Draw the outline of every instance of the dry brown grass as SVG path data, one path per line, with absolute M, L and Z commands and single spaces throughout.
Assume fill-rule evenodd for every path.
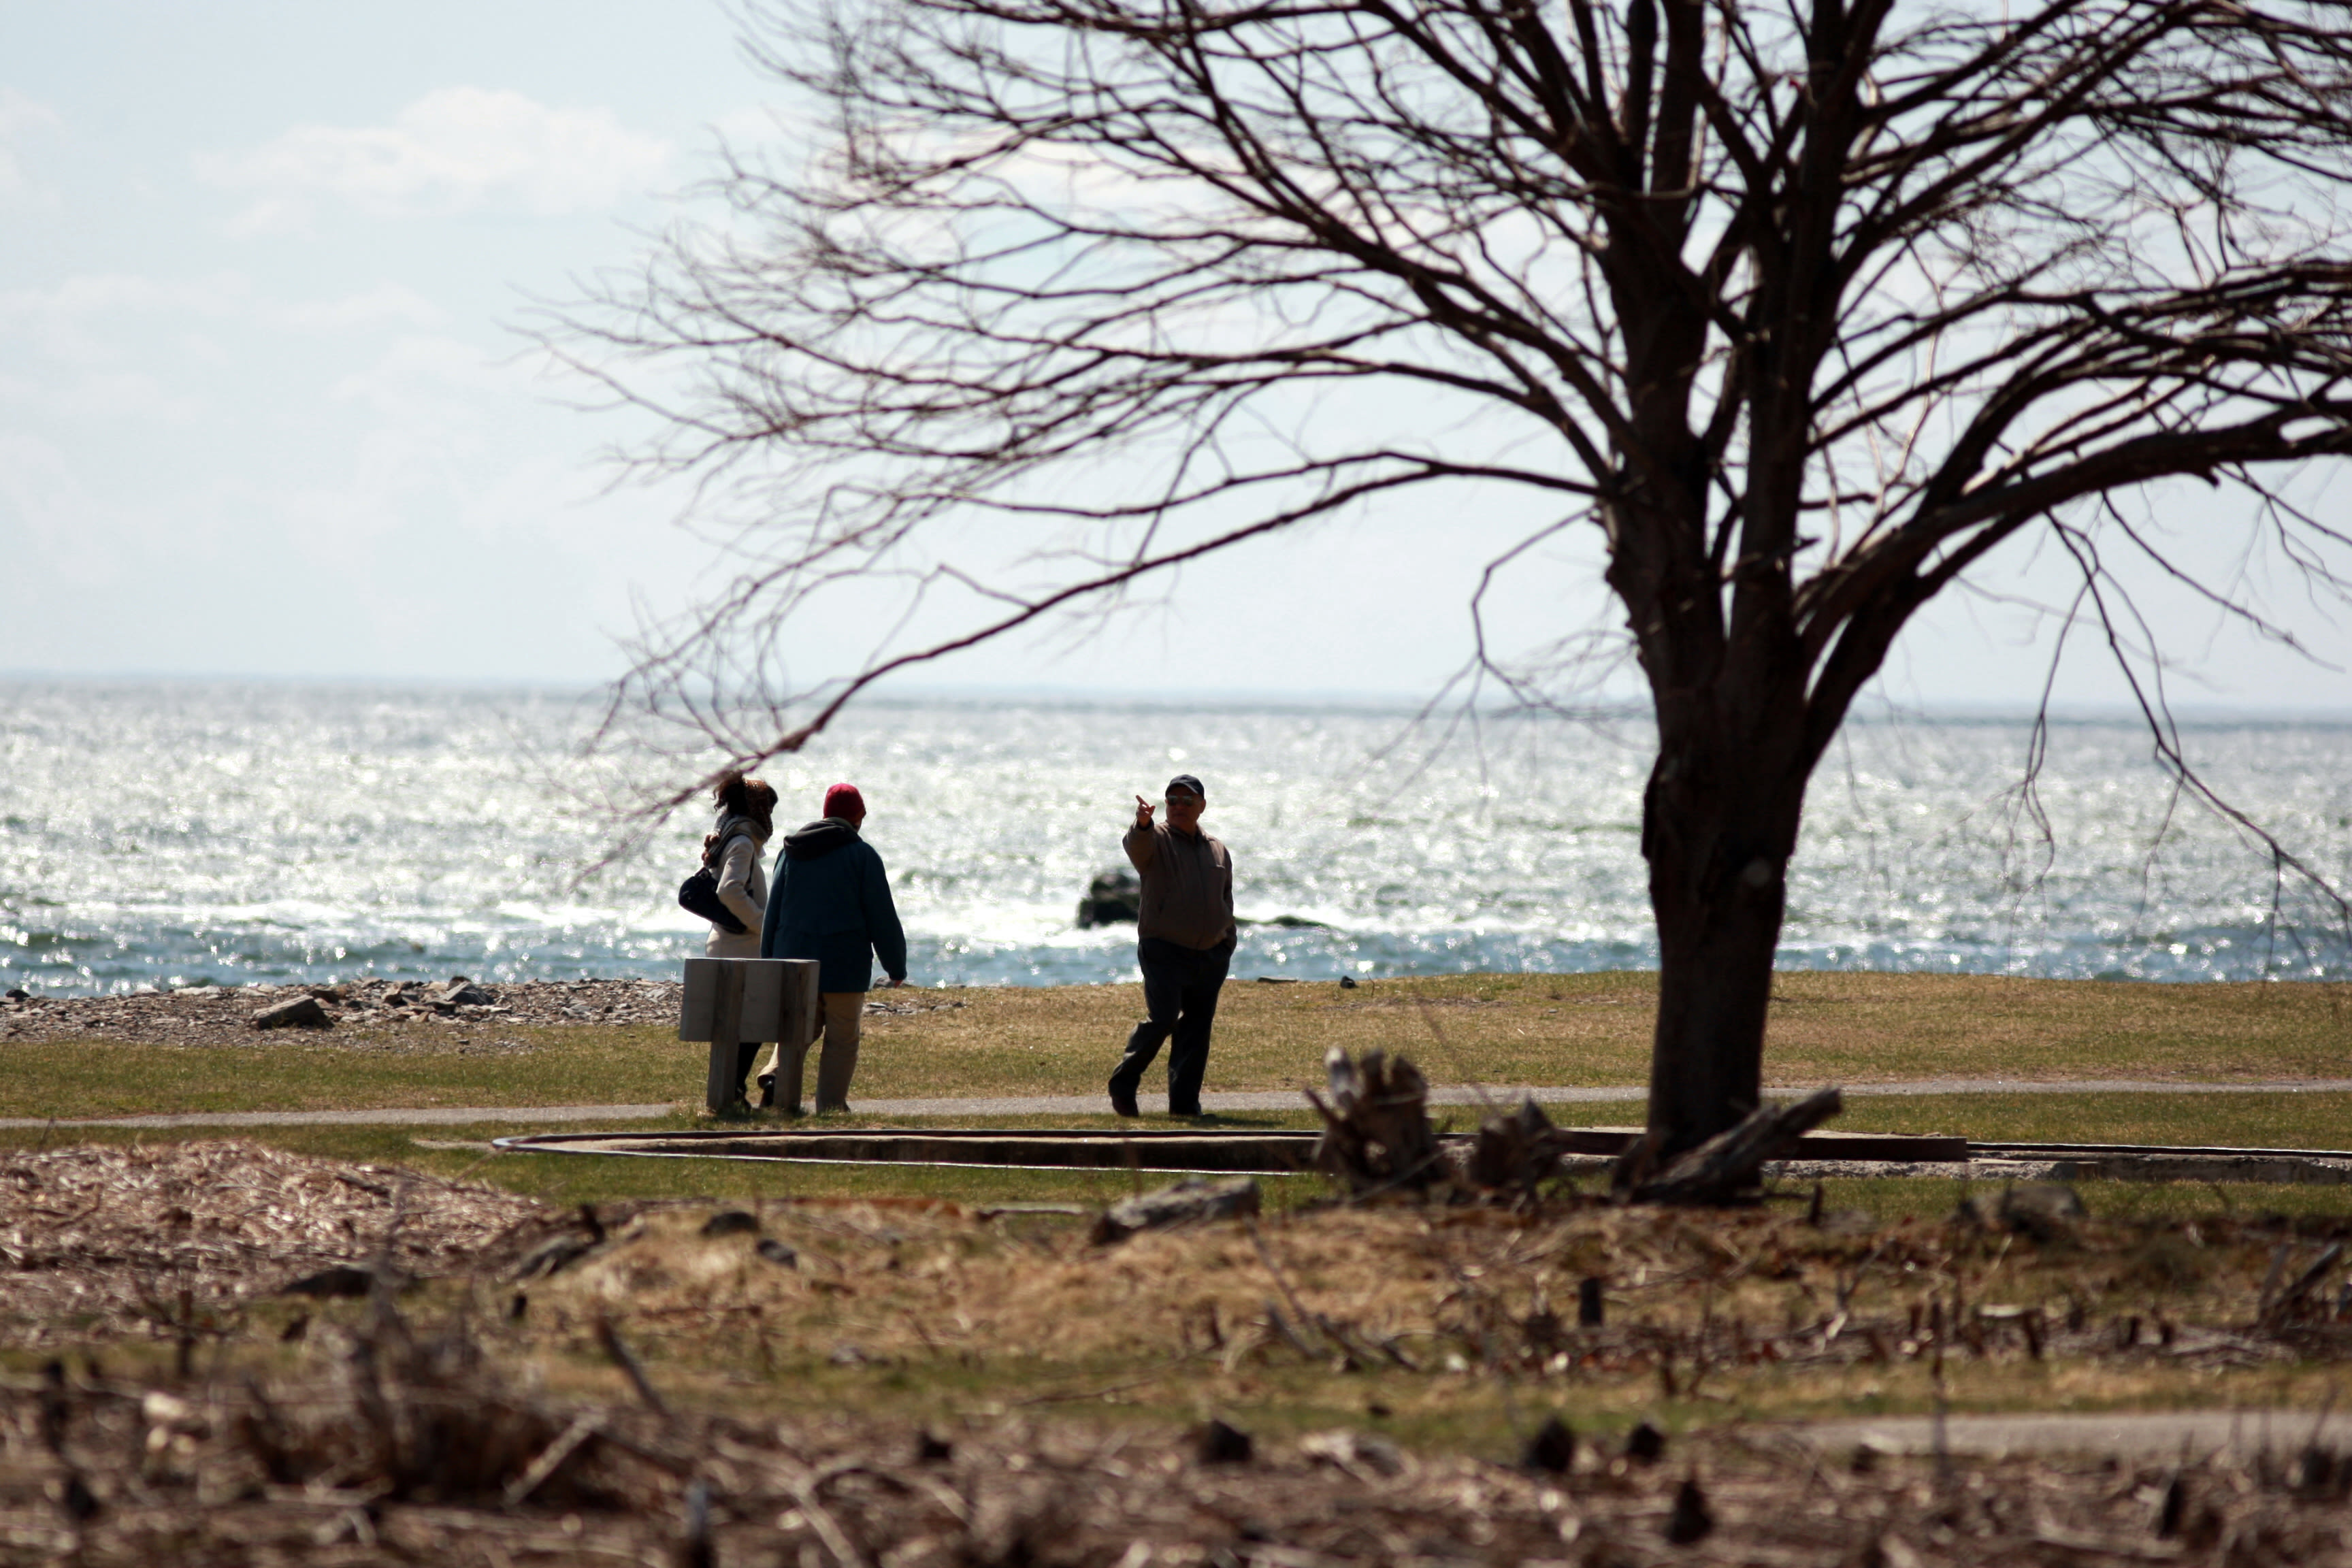
M 1465 1561 L 2071 1563 L 2104 1554 L 2242 1563 L 2344 1562 L 2352 1466 L 2336 1458 L 2126 1472 L 2074 1465 L 1885 1462 L 1859 1474 L 1758 1420 L 1852 1410 L 2318 1405 L 2352 1353 L 2333 1239 L 2352 1237 L 2352 1216 L 2236 1215 L 2027 1222 L 1982 1193 L 1978 1215 L 1632 1211 L 1559 1194 L 1533 1208 L 1403 1206 L 1296 1211 L 1095 1246 L 1083 1215 L 915 1200 L 615 1204 L 584 1216 L 457 1184 L 216 1142 L 156 1152 L 70 1149 L 13 1155 L 0 1178 L 12 1307 L 54 1331 L 16 1337 L 0 1388 L 0 1562 L 572 1561 L 1113 1564 Z M 350 1301 L 273 1298 L 296 1265 L 384 1259 L 438 1279 Z M 1566 1475 L 1509 1468 L 1537 1423 L 1564 1410 L 1587 1440 Z M 1256 1434 L 1250 1464 L 1202 1464 L 1185 1429 L 1215 1414 Z M 1664 1465 L 1630 1464 L 1616 1435 L 1643 1415 L 1675 1434 Z M 1698 1485 L 1714 1531 L 1695 1545 L 1666 1538 L 1686 1480 Z M 1605 1321 L 1577 1321 L 1583 1280 L 1600 1280 Z M 2183 1489 L 2173 1536 L 2153 1529 L 2175 1480 Z M 615 1342 L 644 1368 L 650 1396 L 615 1367 Z M 687 1528 L 697 1482 L 707 1500 L 708 1540 Z M 919 1428 L 948 1440 L 953 1454 L 918 1458 Z
M 1634 1412 L 1665 1396 L 1780 1410 L 1836 1406 L 1867 1385 L 1878 1399 L 1921 1407 L 1939 1377 L 1957 1397 L 2002 1403 L 2004 1387 L 2068 1403 L 2214 1397 L 2222 1382 L 2352 1352 L 2331 1278 L 2316 1283 L 2292 1313 L 2264 1321 L 2261 1303 L 2309 1267 L 2346 1219 L 2084 1223 L 2045 1245 L 2004 1226 L 1934 1216 L 1885 1224 L 1833 1214 L 1824 1225 L 1767 1210 L 1694 1215 L 1580 1204 L 1524 1215 L 1496 1208 L 1331 1209 L 1142 1237 L 1100 1249 L 1077 1228 L 1016 1217 L 982 1220 L 956 1205 L 771 1205 L 760 1212 L 760 1234 L 705 1237 L 706 1205 L 647 1210 L 578 1266 L 529 1289 L 530 1333 L 579 1351 L 596 1320 L 625 1314 L 684 1368 L 755 1365 L 791 1379 L 824 1365 L 1090 1373 L 1114 1367 L 1181 1400 L 1186 1388 L 1286 1369 L 1337 1367 L 1412 1382 L 1468 1373 L 1555 1386 L 1587 1407 Z M 1578 1325 L 1579 1285 L 1601 1279 L 1607 1323 Z M 790 1268 L 760 1254 L 761 1240 L 792 1249 Z M 1003 1396 L 981 1379 L 981 1403 Z
M 272 1298 L 293 1276 L 339 1261 L 439 1277 L 487 1317 L 513 1319 L 513 1343 L 584 1364 L 601 1360 L 594 1325 L 618 1321 L 677 1377 L 772 1380 L 779 1394 L 839 1377 L 900 1382 L 984 1408 L 1024 1384 L 1112 1374 L 1182 1405 L 1204 1391 L 1324 1377 L 1334 1366 L 1393 1385 L 1396 1399 L 1436 1411 L 1459 1392 L 1448 1380 L 1554 1387 L 1589 1408 L 1629 1414 L 1659 1400 L 1789 1411 L 1835 1405 L 1864 1388 L 1897 1406 L 1924 1405 L 1937 1376 L 1958 1399 L 2216 1400 L 2237 1383 L 2268 1386 L 2352 1354 L 2352 1318 L 2327 1266 L 2287 1310 L 2274 1301 L 2352 1222 L 2343 1212 L 2066 1220 L 2043 1239 L 2000 1216 L 1792 1215 L 1780 1206 L 1706 1215 L 1617 1207 L 1566 1194 L 1527 1213 L 1476 1206 L 1290 1210 L 1252 1223 L 1147 1234 L 1109 1248 L 1087 1241 L 1086 1214 L 992 1210 L 927 1198 L 747 1202 L 734 1229 L 706 1235 L 709 1201 L 602 1205 L 593 1236 L 575 1214 L 475 1185 L 218 1142 L 150 1150 L 72 1149 L 12 1156 L 0 1175 L 0 1234 L 11 1264 L 7 1342 L 23 1350 L 78 1342 L 221 1356 L 271 1344 L 298 1316 L 334 1321 L 371 1308 Z M 576 1259 L 508 1282 L 516 1260 L 544 1241 L 578 1236 Z M 1579 1289 L 1589 1279 L 1606 1293 L 1606 1322 L 1578 1323 Z
M 2347 1220 L 2022 1221 L 1639 1211 L 1558 1198 L 1526 1213 L 1489 1207 L 1324 1209 L 1092 1245 L 1080 1217 L 913 1201 L 776 1202 L 714 1228 L 709 1203 L 606 1206 L 593 1220 L 527 1204 L 500 1236 L 474 1192 L 216 1142 L 149 1161 L 73 1149 L 16 1158 L 7 1231 L 51 1304 L 109 1292 L 129 1267 L 178 1273 L 217 1327 L 174 1371 L 173 1322 L 107 1312 L 82 1325 L 86 1350 L 0 1380 L 0 1563 L 568 1562 L 1147 1565 L 1386 1562 L 2068 1564 L 2105 1558 L 2252 1564 L 2347 1562 L 2352 1462 L 2328 1452 L 2141 1468 L 2028 1460 L 1848 1464 L 1756 1417 L 1925 1405 L 1937 1392 L 1958 1407 L 2313 1403 L 2352 1350 L 2327 1271 L 2298 1299 L 2292 1286 Z M 399 1298 L 272 1303 L 286 1264 L 265 1248 L 203 1242 L 258 1205 L 301 1247 L 379 1258 L 396 1210 L 403 1263 L 450 1271 Z M 1564 1472 L 1515 1464 L 1538 1422 L 1565 1410 L 1583 1438 Z M 1247 1461 L 1206 1463 L 1190 1429 L 1213 1414 L 1255 1435 Z M 1630 1459 L 1622 1429 L 1646 1414 L 1671 1433 L 1662 1464 Z M 1601 1279 L 1606 1321 L 1577 1322 L 1578 1286 Z
M 493 1186 L 437 1177 L 404 1168 L 312 1158 L 249 1142 L 196 1142 L 144 1148 L 97 1145 L 0 1154 L 0 1266 L 9 1283 L 0 1293 L 0 1346 L 24 1350 L 129 1337 L 191 1345 L 234 1335 L 244 1309 L 294 1279 L 340 1263 L 385 1264 L 405 1275 L 442 1275 L 476 1268 L 501 1237 L 543 1205 Z
M 1066 1419 L 1004 1417 L 929 1426 L 837 1414 L 772 1421 L 530 1397 L 452 1325 L 427 1331 L 383 1319 L 264 1384 L 159 1386 L 64 1372 L 0 1391 L 0 1562 L 273 1563 L 794 1563 L 858 1568 L 1307 1568 L 1349 1563 L 1500 1563 L 1627 1568 L 1666 1563 L 2070 1565 L 2099 1560 L 2211 1562 L 2239 1568 L 2344 1563 L 2347 1516 L 2334 1454 L 2123 1470 L 2092 1462 L 1843 1462 L 1765 1433 L 1725 1431 L 1678 1440 L 1650 1463 L 1586 1442 L 1562 1469 L 1538 1471 L 1466 1456 L 1414 1454 L 1356 1426 L 1209 1452 L 1178 1429 L 1109 1429 Z

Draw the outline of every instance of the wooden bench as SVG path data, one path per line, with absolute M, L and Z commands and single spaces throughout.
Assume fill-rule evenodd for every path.
M 709 1043 L 706 1103 L 712 1115 L 724 1113 L 741 1088 L 737 1052 L 743 1042 L 778 1042 L 786 1053 L 805 1052 L 818 1034 L 820 964 L 814 960 L 689 958 L 685 961 L 685 978 L 678 1032 L 680 1041 Z

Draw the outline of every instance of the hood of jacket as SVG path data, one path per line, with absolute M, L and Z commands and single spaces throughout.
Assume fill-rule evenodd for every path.
M 857 829 L 844 819 L 827 817 L 809 824 L 789 834 L 784 840 L 786 858 L 795 861 L 814 860 L 860 840 Z
M 772 835 L 772 826 L 747 814 L 722 811 L 719 813 L 714 831 L 709 842 L 714 856 L 721 849 L 729 839 L 740 834 L 751 837 L 756 847 L 763 847 Z

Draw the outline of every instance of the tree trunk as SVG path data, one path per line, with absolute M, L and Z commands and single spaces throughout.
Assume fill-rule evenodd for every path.
M 1644 796 L 1643 840 L 1662 951 L 1647 1124 L 1662 1134 L 1661 1157 L 1690 1149 L 1735 1125 L 1760 1104 L 1762 1049 L 1777 944 L 1785 909 L 1785 869 L 1794 846 L 1805 783 L 1800 724 L 1788 724 L 1773 735 L 1679 737 L 1662 734 L 1661 750 Z

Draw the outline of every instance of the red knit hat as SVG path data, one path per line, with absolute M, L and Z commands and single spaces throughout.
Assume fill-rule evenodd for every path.
M 860 791 L 854 785 L 845 782 L 830 786 L 824 795 L 822 816 L 846 820 L 861 817 L 866 813 Z

